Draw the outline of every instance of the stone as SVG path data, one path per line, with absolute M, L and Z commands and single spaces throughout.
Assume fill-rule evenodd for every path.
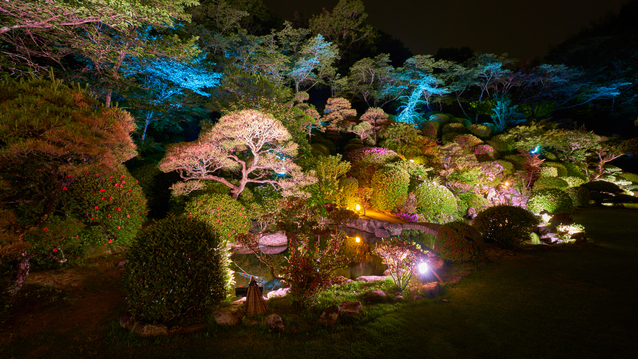
M 574 239 L 577 244 L 585 243 L 586 241 L 585 235 L 583 232 L 579 232 L 571 235 L 571 239 Z
M 418 294 L 414 296 L 413 299 L 415 301 L 425 299 L 426 297 L 422 295 Z
M 231 305 L 241 305 L 248 299 L 245 297 L 243 297 L 239 299 L 232 302 L 231 301 Z
M 287 295 L 290 289 L 291 288 L 279 288 L 279 289 L 272 291 L 268 292 L 267 296 L 265 297 L 268 299 L 275 297 L 282 297 Z
M 362 303 L 359 301 L 349 301 L 347 302 L 343 302 L 339 305 L 340 313 L 339 315 L 345 318 L 355 319 L 359 319 L 362 309 Z
M 393 236 L 397 236 L 401 235 L 402 231 L 402 227 L 400 224 L 394 223 L 385 223 L 385 228 L 389 233 L 389 234 Z M 375 234 L 376 236 L 376 231 Z
M 449 300 L 447 299 L 442 299 L 441 301 L 445 303 L 449 303 Z
M 169 330 L 169 334 L 174 335 L 185 335 L 203 331 L 207 328 L 207 323 L 198 323 L 188 326 L 184 327 L 180 326 L 171 327 Z
M 368 302 L 383 302 L 387 299 L 387 294 L 381 290 L 380 289 L 376 289 L 366 293 L 363 298 Z
M 324 310 L 320 316 L 318 322 L 320 324 L 331 325 L 335 324 L 338 318 L 340 310 L 338 305 L 332 305 L 328 307 L 324 309 Z
M 124 261 L 120 261 L 116 266 L 117 269 L 121 270 L 125 270 L 126 264 L 130 261 L 128 260 L 122 260 Z
M 135 323 L 130 312 L 128 311 L 127 311 L 121 315 L 120 318 L 120 325 L 124 328 L 130 331 Z
M 430 282 L 432 283 L 427 283 L 422 286 L 421 289 L 428 298 L 435 298 L 439 296 L 440 294 L 440 286 L 439 282 Z
M 355 279 L 355 281 L 371 282 L 378 281 L 384 281 L 388 278 L 385 276 L 360 276 Z
M 273 247 L 286 246 L 288 242 L 285 233 L 281 231 L 278 232 L 265 234 L 258 238 L 258 242 L 260 245 Z
M 287 249 L 287 245 L 283 246 L 259 246 L 258 249 L 262 253 L 271 255 L 274 254 L 278 254 L 286 250 Z
M 214 316 L 215 320 L 218 325 L 227 326 L 232 326 L 240 324 L 244 315 L 242 308 L 238 305 L 232 305 L 234 306 L 224 307 L 219 309 L 214 312 Z
M 284 331 L 284 324 L 282 318 L 277 314 L 271 314 L 266 317 L 266 323 L 268 327 L 271 331 L 279 333 Z
M 379 238 L 386 238 L 390 237 L 390 232 L 384 229 L 377 229 L 374 231 L 374 235 Z
M 397 302 L 403 301 L 404 299 L 404 297 L 400 294 L 396 294 L 394 297 L 394 301 Z
M 445 261 L 444 260 L 440 258 L 435 256 L 430 256 L 427 261 L 428 267 L 436 271 L 439 270 L 444 267 L 445 263 Z
M 164 335 L 168 335 L 168 327 L 163 324 L 149 324 L 135 323 L 132 329 L 132 331 L 143 337 L 147 337 Z
M 453 275 L 443 275 L 442 278 L 445 282 L 452 283 L 457 283 L 461 281 L 462 281 L 462 277 Z

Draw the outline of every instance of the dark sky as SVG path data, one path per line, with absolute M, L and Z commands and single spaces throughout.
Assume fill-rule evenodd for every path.
M 609 12 L 617 13 L 627 0 L 435 0 L 363 0 L 370 24 L 400 39 L 414 54 L 435 54 L 439 47 L 455 47 L 470 46 L 475 52 L 501 54 L 507 52 L 511 56 L 522 60 L 545 56 L 550 45 L 557 45 L 568 37 Z M 337 4 L 339 0 L 263 0 L 270 10 L 288 20 L 292 19 L 295 9 L 307 17 L 320 13 L 323 7 L 330 11 Z

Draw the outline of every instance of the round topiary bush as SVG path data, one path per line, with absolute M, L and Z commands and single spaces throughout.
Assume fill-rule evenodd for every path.
M 563 177 L 568 176 L 568 172 L 567 169 L 562 163 L 558 162 L 554 162 L 545 161 L 542 165 L 543 167 L 547 167 L 556 168 L 558 177 Z
M 622 193 L 622 189 L 617 185 L 611 182 L 603 181 L 593 181 L 583 184 L 582 186 L 587 188 L 591 191 L 594 191 L 613 194 Z
M 577 207 L 587 207 L 589 204 L 591 199 L 591 193 L 587 188 L 583 187 L 570 187 L 565 191 L 569 196 L 572 201 L 573 205 Z
M 558 170 L 554 167 L 541 167 L 539 175 L 541 176 L 539 177 L 558 177 Z
M 458 123 L 454 122 L 455 123 L 449 123 L 443 126 L 441 131 L 443 134 L 454 133 L 460 134 L 465 133 L 466 133 L 466 129 L 464 125 L 462 123 Z
M 372 201 L 372 206 L 382 211 L 387 211 L 392 210 L 403 203 L 407 197 L 408 193 L 408 189 L 410 182 L 410 176 L 408 172 L 397 166 L 386 166 L 376 171 L 372 178 L 371 187 L 373 191 Z
M 467 128 L 471 133 L 480 138 L 488 138 L 492 132 L 490 128 L 487 126 L 480 124 L 473 124 L 469 126 L 467 126 Z
M 476 194 L 472 192 L 466 192 L 457 195 L 459 209 L 461 214 L 465 214 L 468 208 L 474 208 L 477 212 L 489 206 L 489 203 L 487 199 L 481 195 Z
M 533 190 L 536 191 L 547 189 L 558 189 L 564 191 L 569 187 L 568 183 L 562 179 L 558 177 L 540 177 L 535 183 L 534 181 Z
M 354 177 L 359 181 L 359 185 L 363 187 L 369 187 L 373 175 L 375 171 L 383 166 L 383 165 L 401 160 L 401 157 L 394 151 L 379 147 L 364 147 L 347 153 L 347 159 L 351 162 L 352 166 L 349 172 L 350 176 Z
M 202 321 L 203 317 L 216 304 L 225 298 L 230 281 L 230 274 L 227 265 L 229 259 L 226 243 L 211 226 L 200 220 L 183 216 L 170 216 L 141 231 L 127 255 L 129 261 L 125 275 L 125 287 L 132 314 L 136 320 L 153 323 L 160 322 L 169 325 L 194 321 Z
M 516 169 L 515 168 L 514 164 L 512 162 L 505 160 L 498 160 L 496 161 L 503 169 L 503 174 L 505 175 L 509 175 L 514 173 Z
M 442 259 L 456 262 L 475 261 L 485 259 L 484 244 L 483 239 L 479 231 L 463 221 L 455 221 L 444 224 L 440 227 L 435 242 L 434 249 Z
M 252 219 L 246 208 L 237 200 L 226 194 L 212 193 L 206 193 L 194 197 L 186 203 L 184 213 L 191 217 L 203 220 L 216 229 L 223 238 L 233 241 L 237 234 L 247 233 L 252 223 Z
M 561 177 L 561 179 L 567 183 L 570 188 L 574 187 L 578 187 L 585 183 L 586 181 L 579 177 L 573 176 L 567 176 L 565 177 Z
M 573 213 L 573 204 L 568 194 L 558 189 L 544 189 L 533 193 L 530 197 L 527 203 L 527 209 L 534 213 L 539 213 L 544 210 L 551 214 L 564 212 L 565 213 Z
M 473 223 L 474 227 L 483 235 L 484 239 L 494 241 L 504 248 L 517 248 L 523 245 L 524 241 L 528 240 L 535 227 L 538 223 L 538 219 L 530 212 L 520 207 L 505 205 L 500 205 L 485 209 L 478 214 Z
M 578 177 L 584 180 L 584 181 L 588 181 L 588 178 L 586 174 L 577 164 L 570 162 L 562 162 L 563 166 L 566 168 L 567 172 L 567 176 L 571 176 Z
M 434 139 L 436 139 L 438 134 L 438 131 L 440 127 L 440 123 L 439 123 L 435 121 L 425 121 L 419 125 L 419 128 L 423 136 Z
M 638 183 L 638 174 L 631 173 L 627 172 L 623 172 L 623 173 L 619 175 L 624 179 L 628 181 L 630 181 L 634 183 Z
M 471 151 L 477 146 L 483 143 L 483 141 L 477 137 L 473 135 L 469 134 L 465 134 L 454 137 L 454 142 L 460 145 L 463 149 L 467 151 Z
M 426 220 L 442 222 L 452 219 L 458 211 L 458 206 L 457 201 L 454 195 L 447 187 L 435 183 L 425 182 L 416 188 L 414 192 L 416 196 L 418 205 L 417 208 L 418 213 L 422 214 Z

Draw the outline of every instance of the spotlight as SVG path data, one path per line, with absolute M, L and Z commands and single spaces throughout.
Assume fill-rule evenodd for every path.
M 359 243 L 361 240 L 361 238 L 357 236 L 355 239 L 356 243 Z
M 418 264 L 418 269 L 419 273 L 423 274 L 428 271 L 428 267 L 427 263 L 423 262 L 422 262 Z

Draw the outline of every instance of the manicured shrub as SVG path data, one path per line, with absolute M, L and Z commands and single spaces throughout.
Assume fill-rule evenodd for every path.
M 483 143 L 483 141 L 475 136 L 470 134 L 466 134 L 462 135 L 459 135 L 454 138 L 454 142 L 455 142 L 460 145 L 463 149 L 467 151 L 471 151 L 477 146 Z
M 554 167 L 541 167 L 540 170 L 540 174 L 539 172 L 540 177 L 558 177 L 558 170 Z
M 492 133 L 491 129 L 487 126 L 480 124 L 473 124 L 469 126 L 467 126 L 467 128 L 470 132 L 471 133 L 478 137 L 483 139 L 488 138 L 491 134 Z
M 631 173 L 627 172 L 625 172 L 619 175 L 626 180 L 634 183 L 638 183 L 638 174 Z
M 522 156 L 518 155 L 508 155 L 503 158 L 503 159 L 510 162 L 514 165 L 516 170 L 522 170 L 526 159 Z
M 429 121 L 435 121 L 443 125 L 447 124 L 450 120 L 450 116 L 444 114 L 438 113 L 440 114 L 434 114 L 429 117 Z
M 445 145 L 454 142 L 454 139 L 461 134 L 454 132 L 449 132 L 451 133 L 447 133 L 443 134 L 441 141 L 443 145 Z
M 524 241 L 530 240 L 530 234 L 538 223 L 538 219 L 530 212 L 520 207 L 505 205 L 499 205 L 482 210 L 474 220 L 473 225 L 478 231 L 482 233 L 484 239 L 494 241 L 504 248 L 517 248 L 523 245 Z
M 419 125 L 420 130 L 423 136 L 434 139 L 436 139 L 439 131 L 440 125 L 438 122 L 434 121 L 425 121 Z
M 570 187 L 565 191 L 569 196 L 572 201 L 573 205 L 577 207 L 587 207 L 592 199 L 590 191 L 586 188 L 581 186 L 582 187 Z
M 562 162 L 563 166 L 566 168 L 567 172 L 567 176 L 571 176 L 578 177 L 588 182 L 588 178 L 585 172 L 576 164 L 572 162 Z
M 379 147 L 364 147 L 348 153 L 346 157 L 351 162 L 352 167 L 349 173 L 359 181 L 359 185 L 363 187 L 369 187 L 373 175 L 375 171 L 383 166 L 383 165 L 401 160 L 401 157 L 394 151 Z
M 538 191 L 546 189 L 553 189 L 551 188 L 558 189 L 564 191 L 569 187 L 568 183 L 562 179 L 557 177 L 541 177 L 533 184 L 533 190 Z
M 185 214 L 191 217 L 204 221 L 216 230 L 222 238 L 233 241 L 236 235 L 248 232 L 252 223 L 250 215 L 247 210 L 240 202 L 225 194 L 210 193 L 206 193 L 194 197 L 187 202 L 185 206 Z
M 320 143 L 313 143 L 311 146 L 313 155 L 317 155 L 328 156 L 330 155 L 330 150 L 324 145 Z
M 568 194 L 558 189 L 544 189 L 533 193 L 530 197 L 527 203 L 527 209 L 534 213 L 539 213 L 544 210 L 552 214 L 564 212 L 565 213 L 573 213 L 573 204 Z
M 500 157 L 500 155 L 495 149 L 488 145 L 482 144 L 478 145 L 474 148 L 474 153 L 479 161 L 483 162 L 484 161 L 492 161 L 499 157 Z
M 465 127 L 463 124 L 459 123 L 449 123 L 443 126 L 441 131 L 443 134 L 454 133 L 460 134 L 465 133 L 467 132 Z
M 617 194 L 612 198 L 612 202 L 615 203 L 638 203 L 638 198 L 634 196 L 623 194 Z
M 410 182 L 410 176 L 406 170 L 396 166 L 385 166 L 374 173 L 371 183 L 371 187 L 373 191 L 372 202 L 372 206 L 382 211 L 386 211 L 393 210 L 404 202 L 408 194 L 408 189 Z
M 438 235 L 435 241 L 435 250 L 442 259 L 456 262 L 477 261 L 485 258 L 484 247 L 484 241 L 479 231 L 475 228 L 462 221 L 455 221 L 444 224 L 439 228 Z
M 459 210 L 461 214 L 465 214 L 468 208 L 474 208 L 477 212 L 489 206 L 489 203 L 486 198 L 481 195 L 471 192 L 467 192 L 457 195 Z
M 339 186 L 338 205 L 343 206 L 351 210 L 354 210 L 356 205 L 359 201 L 357 193 L 359 187 L 357 179 L 352 177 L 344 177 L 339 182 Z
M 129 261 L 125 275 L 125 288 L 133 316 L 140 321 L 174 324 L 192 321 L 202 321 L 205 315 L 217 303 L 226 297 L 230 274 L 227 267 L 228 255 L 226 243 L 211 226 L 200 220 L 183 216 L 171 216 L 142 231 L 126 256 Z
M 453 218 L 458 210 L 458 206 L 457 201 L 452 192 L 444 186 L 434 183 L 424 182 L 415 189 L 415 193 L 418 203 L 417 210 L 426 220 L 431 221 L 445 222 Z
M 503 174 L 505 175 L 509 175 L 514 173 L 515 171 L 515 167 L 513 163 L 509 161 L 505 160 L 498 160 L 496 161 L 503 169 Z
M 493 147 L 497 151 L 502 154 L 514 151 L 514 140 L 507 138 L 503 135 L 498 135 L 491 138 L 487 143 Z
M 579 177 L 573 176 L 567 176 L 565 177 L 560 177 L 560 179 L 561 179 L 567 183 L 570 188 L 573 187 L 578 187 L 585 183 L 586 183 L 586 181 Z
M 567 169 L 562 163 L 558 162 L 553 162 L 545 161 L 542 166 L 545 167 L 549 167 L 556 168 L 558 177 L 563 177 L 568 176 L 568 172 Z
M 591 191 L 595 191 L 599 192 L 615 194 L 622 192 L 622 189 L 617 185 L 613 183 L 605 181 L 594 181 L 583 184 L 582 186 L 587 188 Z

